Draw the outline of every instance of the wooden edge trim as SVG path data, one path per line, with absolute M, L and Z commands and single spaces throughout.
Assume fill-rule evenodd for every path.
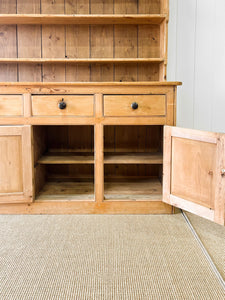
M 170 204 L 170 191 L 171 171 L 171 150 L 172 152 L 171 146 L 172 148 L 171 141 L 171 133 L 172 127 L 166 126 L 164 126 L 164 130 L 163 149 L 163 202 Z
M 31 126 L 26 124 L 23 128 L 22 135 L 22 151 L 23 171 L 23 178 L 24 194 L 25 198 L 29 199 L 31 200 L 26 202 L 31 202 L 32 200 L 33 182 L 32 177 L 33 179 L 32 159 L 32 155 L 31 136 Z
M 220 138 L 218 140 L 216 158 L 216 170 L 215 179 L 214 179 L 216 184 L 215 188 L 214 201 L 215 217 L 214 221 L 222 225 L 225 225 L 225 177 L 221 175 L 221 170 L 225 168 L 225 134 L 220 134 Z
M 216 133 L 204 131 L 195 130 L 183 128 L 176 127 L 172 127 L 171 134 L 172 137 L 176 137 L 181 138 L 188 139 L 205 142 L 216 144 L 217 144 L 218 138 L 218 134 Z
M 25 96 L 24 97 L 23 100 L 24 98 L 23 105 L 24 113 L 24 117 L 31 117 L 31 109 L 32 111 L 31 104 L 31 94 L 27 93 L 23 95 Z
M 212 210 L 203 206 L 200 205 L 180 198 L 173 195 L 170 195 L 170 204 L 174 206 L 185 210 L 194 214 L 200 215 L 200 216 L 212 221 L 214 221 L 214 210 Z
M 95 172 L 94 176 L 95 180 L 94 184 L 95 194 L 95 201 L 98 203 L 102 203 L 104 196 L 104 157 L 103 150 L 104 152 L 103 146 L 104 148 L 103 137 L 104 133 L 103 132 L 104 128 L 102 124 L 96 124 L 94 130 L 94 138 L 95 152 L 94 156 L 95 161 L 94 172 Z
M 23 127 L 24 126 L 3 126 L 5 127 L 0 127 L 0 135 L 3 136 L 19 135 L 22 135 Z

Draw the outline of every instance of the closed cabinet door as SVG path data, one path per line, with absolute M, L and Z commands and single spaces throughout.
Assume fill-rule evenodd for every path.
M 32 202 L 32 162 L 31 139 L 31 126 L 0 126 L 0 203 L 27 203 Z
M 164 153 L 163 202 L 170 204 L 208 219 L 220 224 L 224 225 L 225 187 L 225 134 L 214 133 L 175 127 L 164 126 Z

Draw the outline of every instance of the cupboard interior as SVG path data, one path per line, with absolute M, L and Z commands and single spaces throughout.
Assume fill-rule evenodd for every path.
M 104 200 L 116 200 L 157 201 L 161 200 L 162 194 L 162 178 L 163 148 L 163 126 L 127 126 L 104 126 Z
M 33 141 L 34 163 L 35 191 L 35 197 L 36 201 L 49 200 L 80 201 L 85 200 L 94 200 L 94 126 L 33 126 Z

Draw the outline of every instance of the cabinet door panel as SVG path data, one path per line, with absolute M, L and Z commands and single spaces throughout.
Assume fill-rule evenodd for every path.
M 191 212 L 221 224 L 224 224 L 225 183 L 225 179 L 222 173 L 225 162 L 225 134 L 213 133 L 166 126 L 164 133 L 164 162 L 163 201 L 172 205 Z
M 32 201 L 32 166 L 31 143 L 31 126 L 2 126 L 0 129 L 0 203 L 23 203 Z

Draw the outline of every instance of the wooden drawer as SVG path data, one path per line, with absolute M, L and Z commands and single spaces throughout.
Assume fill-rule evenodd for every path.
M 161 116 L 166 116 L 166 99 L 165 95 L 104 95 L 104 116 Z M 133 103 L 139 104 L 136 109 L 131 108 Z
M 23 96 L 21 95 L 0 95 L 0 115 L 3 116 L 22 116 L 23 114 Z
M 61 95 L 36 95 L 32 97 L 32 115 L 35 116 L 93 116 L 94 112 L 94 101 L 92 95 L 65 95 L 67 96 Z M 62 98 L 66 106 L 64 109 L 60 109 L 58 105 L 62 102 Z

